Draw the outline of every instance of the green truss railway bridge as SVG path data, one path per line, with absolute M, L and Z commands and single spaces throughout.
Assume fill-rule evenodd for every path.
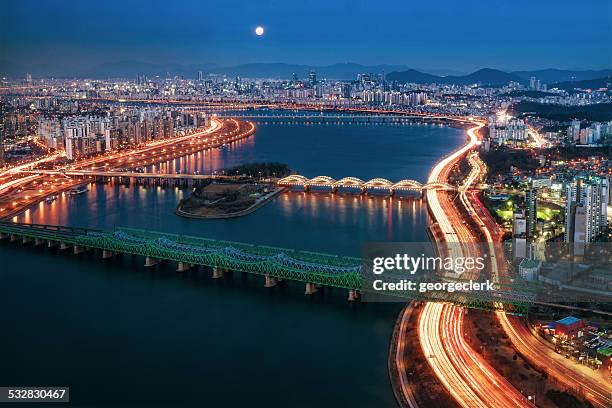
M 349 301 L 355 301 L 360 295 L 365 283 L 361 271 L 361 259 L 313 252 L 196 237 L 126 228 L 116 228 L 110 231 L 61 226 L 18 223 L 2 221 L 0 225 L 0 239 L 23 244 L 71 251 L 76 255 L 89 250 L 97 250 L 105 260 L 120 254 L 142 255 L 145 266 L 153 266 L 163 261 L 177 263 L 177 272 L 183 272 L 198 266 L 209 268 L 213 278 L 222 278 L 225 272 L 234 271 L 262 276 L 266 287 L 272 287 L 284 280 L 304 283 L 306 295 L 312 294 L 322 287 L 332 287 L 347 290 Z M 449 302 L 469 307 L 491 310 L 501 303 L 512 307 L 516 312 L 523 311 L 533 301 L 533 297 L 515 288 L 502 288 L 488 294 L 447 293 L 431 294 L 421 300 Z M 416 293 L 409 298 L 417 298 L 420 294 Z M 396 296 L 408 298 L 405 293 Z

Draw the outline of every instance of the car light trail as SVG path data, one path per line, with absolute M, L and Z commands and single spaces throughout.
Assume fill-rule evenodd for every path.
M 453 305 L 434 303 L 426 303 L 419 318 L 419 337 L 422 350 L 431 368 L 448 391 L 461 407 L 524 407 L 529 405 L 528 400 L 509 383 L 467 344 L 463 336 L 463 309 Z M 475 242 L 469 230 L 461 221 L 461 216 L 451 202 L 448 193 L 429 190 L 427 194 L 428 204 L 433 216 L 443 235 L 444 242 L 452 245 L 448 247 L 452 256 L 462 256 L 465 249 L 461 248 L 462 243 Z M 452 166 L 479 143 L 476 132 L 485 125 L 477 121 L 476 125 L 468 130 L 468 143 L 435 165 L 429 176 L 428 182 L 447 182 Z M 471 172 L 466 182 L 460 189 L 460 195 L 464 196 L 467 189 L 477 178 L 479 174 Z

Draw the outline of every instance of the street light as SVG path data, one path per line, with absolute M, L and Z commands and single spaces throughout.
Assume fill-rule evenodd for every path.
M 536 397 L 535 395 L 531 396 L 532 395 L 528 396 L 528 400 L 535 406 L 536 406 L 535 401 Z

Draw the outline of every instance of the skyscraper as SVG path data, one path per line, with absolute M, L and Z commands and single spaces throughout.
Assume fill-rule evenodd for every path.
M 4 165 L 5 160 L 4 153 L 4 134 L 3 129 L 0 129 L 0 165 Z
M 533 238 L 535 235 L 537 224 L 537 189 L 531 188 L 525 192 L 526 219 L 526 234 L 528 238 Z
M 201 71 L 198 71 L 198 81 L 203 81 L 204 77 L 203 71 L 199 70 Z
M 587 180 L 581 179 L 577 179 L 566 187 L 565 226 L 565 231 L 564 238 L 565 242 L 572 242 L 581 243 L 592 242 L 607 226 L 607 210 L 609 195 L 609 182 L 608 178 L 602 177 L 594 177 Z
M 309 76 L 309 82 L 310 86 L 314 87 L 315 84 L 316 86 L 317 81 L 316 72 L 314 71 L 310 71 Z
M 513 213 L 512 245 L 513 249 L 513 256 L 516 258 L 525 258 L 527 255 L 527 242 L 526 237 L 527 223 L 525 217 L 524 211 L 521 211 Z

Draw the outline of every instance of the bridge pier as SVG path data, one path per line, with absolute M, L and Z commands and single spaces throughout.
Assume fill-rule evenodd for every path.
M 144 267 L 151 267 L 156 265 L 161 262 L 160 261 L 160 260 L 147 256 L 146 255 Z
M 0 240 L 2 240 L 8 237 L 9 237 L 9 235 L 4 233 L 0 233 Z
M 178 262 L 177 268 L 176 271 L 179 272 L 183 272 L 187 271 L 193 267 L 193 265 L 183 262 Z
M 10 242 L 13 242 L 18 240 L 20 238 L 17 235 L 13 234 L 11 234 L 10 237 Z
M 86 251 L 86 248 L 78 245 L 74 245 L 73 250 L 73 254 L 76 255 L 80 254 Z
M 269 288 L 273 287 L 277 285 L 277 282 L 275 278 L 270 276 L 267 273 L 265 276 L 265 282 L 264 286 L 267 288 Z
M 69 245 L 64 242 L 60 242 L 60 248 L 58 249 L 63 250 L 65 250 L 71 247 L 69 246 L 71 245 Z
M 56 246 L 57 243 L 56 242 L 51 240 L 47 240 L 47 248 L 51 248 L 55 246 Z
M 104 249 L 103 248 L 102 255 L 102 259 L 107 259 L 112 258 L 115 254 L 111 251 Z
M 43 244 L 44 244 L 44 240 L 43 240 L 39 238 L 35 238 L 34 243 L 35 246 L 39 246 Z
M 356 300 L 359 296 L 357 291 L 355 290 L 349 290 L 348 297 L 348 301 L 352 302 Z
M 222 278 L 224 274 L 224 270 L 221 268 L 217 267 L 213 267 L 212 270 L 212 277 L 213 279 L 217 279 Z
M 28 237 L 24 236 L 22 238 L 22 244 L 28 244 L 28 243 L 32 242 L 32 239 Z
M 307 295 L 311 295 L 318 291 L 318 289 L 316 285 L 312 283 L 308 282 L 307 281 L 305 288 L 305 294 Z

